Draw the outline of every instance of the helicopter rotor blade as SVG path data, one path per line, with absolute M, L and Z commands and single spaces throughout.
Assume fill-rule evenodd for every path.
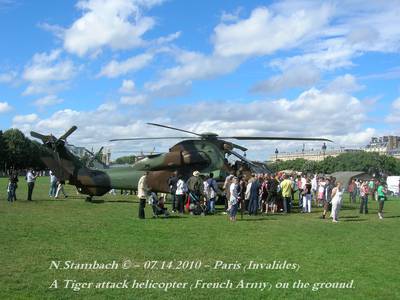
M 58 140 L 63 140 L 65 141 L 67 137 L 71 135 L 77 128 L 77 126 L 73 125 L 75 126 L 73 126 L 65 133 L 63 133 L 65 134 L 61 136 Z
M 33 137 L 41 140 L 45 143 L 49 140 L 50 136 L 49 135 L 45 135 L 32 131 L 31 130 L 30 135 Z
M 194 139 L 191 137 L 140 137 L 136 138 L 129 138 L 113 139 L 109 140 L 110 142 L 117 141 L 122 141 L 143 140 L 148 140 L 165 139 Z
M 166 128 L 174 130 L 183 132 L 191 134 L 198 136 L 202 137 L 201 136 L 203 135 L 194 132 L 181 129 L 169 126 L 159 124 L 155 123 L 146 123 L 149 125 L 157 126 L 159 127 Z
M 298 137 L 289 137 L 261 136 L 257 136 L 253 137 L 249 136 L 248 137 L 242 136 L 244 137 L 237 136 L 234 136 L 230 137 L 222 137 L 220 138 L 227 139 L 247 140 L 290 140 L 309 141 L 323 141 L 332 142 L 334 141 L 324 138 L 318 138 Z

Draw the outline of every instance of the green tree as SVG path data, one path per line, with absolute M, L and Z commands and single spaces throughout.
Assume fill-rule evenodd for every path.
M 8 152 L 7 149 L 6 144 L 4 140 L 3 132 L 0 129 L 0 170 L 4 171 L 6 170 L 7 152 Z
M 117 158 L 115 162 L 117 164 L 133 164 L 135 162 L 136 156 L 132 155 L 133 156 L 125 156 Z
M 328 174 L 341 171 L 362 171 L 370 174 L 374 174 L 378 176 L 383 175 L 391 175 L 400 174 L 400 160 L 387 155 L 380 155 L 377 153 L 359 151 L 355 152 L 342 153 L 336 157 L 327 156 L 324 160 L 319 162 L 311 161 L 306 161 L 303 159 L 298 159 L 289 161 L 275 162 L 269 165 L 269 166 L 274 172 L 287 169 L 309 173 L 323 173 Z
M 17 129 L 10 129 L 4 132 L 4 139 L 6 144 L 7 150 L 6 161 L 8 168 L 21 169 L 26 168 L 28 164 L 27 165 L 28 158 L 30 154 L 29 151 L 30 151 L 29 142 L 21 131 Z

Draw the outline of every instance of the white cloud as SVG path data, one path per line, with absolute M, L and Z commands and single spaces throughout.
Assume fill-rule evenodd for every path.
M 179 65 L 162 71 L 160 78 L 156 81 L 152 82 L 147 82 L 144 87 L 151 92 L 156 92 L 162 90 L 168 94 L 169 88 L 176 90 L 175 88 L 190 85 L 192 80 L 200 80 L 211 79 L 218 76 L 230 73 L 238 67 L 242 61 L 237 58 L 232 58 L 213 56 L 207 56 L 200 53 L 180 50 L 175 53 Z
M 309 136 L 324 135 L 335 136 L 348 134 L 350 128 L 354 131 L 361 130 L 366 117 L 365 109 L 361 101 L 349 94 L 326 92 L 313 88 L 302 93 L 294 100 L 283 99 L 273 100 L 260 100 L 247 103 L 221 102 L 206 102 L 185 106 L 181 113 L 173 112 L 177 117 L 176 122 L 180 124 L 193 124 L 190 128 L 199 131 L 216 131 L 224 135 L 238 134 L 238 130 L 249 130 L 249 134 L 288 135 Z
M 42 29 L 50 32 L 60 39 L 63 39 L 65 33 L 65 29 L 62 27 L 58 25 L 49 24 L 45 22 L 37 24 L 39 25 L 37 26 Z
M 39 107 L 52 106 L 52 105 L 59 104 L 63 102 L 63 99 L 58 98 L 56 95 L 48 95 L 46 96 L 36 100 L 34 103 L 35 105 Z
M 143 104 L 147 102 L 148 100 L 148 98 L 143 94 L 138 94 L 140 95 L 123 96 L 121 97 L 120 102 L 123 104 L 132 105 Z
M 400 97 L 399 97 L 392 102 L 392 108 L 391 112 L 385 119 L 386 122 L 391 123 L 400 123 Z
M 372 1 L 359 2 L 355 1 L 346 2 L 332 1 L 333 12 L 332 17 L 333 22 L 326 24 L 323 30 L 315 29 L 312 33 L 312 38 L 298 45 L 298 49 L 301 54 L 272 61 L 270 65 L 279 68 L 284 71 L 301 64 L 312 65 L 322 71 L 331 71 L 340 68 L 347 68 L 353 66 L 353 59 L 366 53 L 371 51 L 387 53 L 393 52 L 396 53 L 400 50 L 400 26 L 392 26 L 398 22 L 398 17 L 400 13 L 400 7 L 397 1 L 386 1 L 378 4 Z M 290 14 L 300 11 L 298 9 L 315 10 L 320 5 L 317 1 L 311 2 L 284 1 L 271 6 L 279 14 L 285 13 Z
M 22 78 L 30 83 L 24 92 L 24 95 L 38 94 L 43 93 L 49 93 L 64 88 L 68 80 L 75 76 L 77 69 L 71 60 L 60 60 L 61 50 L 57 49 L 49 53 L 38 53 L 34 55 L 31 62 L 26 65 L 23 74 Z
M 271 62 L 271 66 L 279 68 L 283 70 L 289 69 L 298 65 L 308 65 L 313 66 L 321 70 L 326 71 L 334 70 L 340 68 L 349 67 L 353 65 L 352 58 L 357 55 L 352 48 L 347 45 L 343 44 L 343 40 L 338 40 L 335 42 L 331 41 L 333 45 L 319 48 L 316 47 L 317 51 L 313 51 L 302 55 L 298 55 L 291 57 L 283 59 L 276 59 Z
M 238 8 L 233 11 L 234 12 L 229 12 L 223 11 L 220 18 L 221 22 L 225 22 L 223 23 L 230 22 L 235 22 L 239 21 L 239 18 L 241 11 L 242 13 L 243 7 L 238 7 Z
M 135 91 L 135 85 L 134 81 L 130 80 L 123 80 L 122 85 L 119 90 L 119 93 L 124 94 L 133 94 Z
M 331 6 L 327 5 L 322 5 L 313 9 L 305 10 L 299 10 L 288 15 L 281 14 L 279 15 L 265 7 L 260 7 L 253 10 L 249 18 L 240 21 L 234 24 L 219 24 L 215 29 L 214 44 L 215 42 L 215 52 L 221 56 L 243 56 L 263 55 L 270 54 L 278 50 L 291 48 L 298 45 L 302 40 L 307 38 L 311 33 L 320 29 L 327 23 L 332 12 Z
M 0 83 L 9 83 L 13 82 L 16 78 L 17 76 L 17 72 L 13 71 L 9 71 L 11 72 L 4 73 L 0 73 Z
M 117 77 L 129 73 L 137 71 L 143 68 L 149 64 L 153 59 L 154 55 L 149 53 L 145 53 L 130 58 L 124 61 L 119 62 L 115 60 L 113 60 L 103 67 L 98 76 L 105 76 L 111 78 Z
M 15 124 L 32 123 L 36 122 L 40 119 L 39 118 L 37 114 L 29 114 L 25 115 L 16 115 L 13 119 L 13 123 Z
M 320 73 L 318 69 L 312 66 L 300 65 L 284 71 L 282 74 L 274 76 L 264 81 L 258 83 L 254 85 L 251 89 L 252 92 L 261 93 L 273 93 L 277 92 L 291 88 L 302 87 L 308 87 L 314 84 L 319 81 L 320 77 Z
M 169 43 L 179 38 L 181 34 L 181 32 L 179 31 L 165 37 L 161 37 L 156 39 L 155 42 L 156 45 L 160 45 L 164 44 Z
M 8 111 L 12 110 L 12 106 L 8 104 L 10 103 L 7 102 L 0 102 L 0 113 L 10 112 Z
M 53 133 L 56 137 L 62 134 L 73 125 L 77 125 L 79 130 L 71 136 L 70 141 L 75 144 L 89 147 L 94 146 L 98 148 L 103 145 L 110 145 L 107 141 L 112 138 L 168 136 L 177 136 L 176 132 L 167 130 L 161 132 L 159 128 L 153 128 L 144 124 L 150 121 L 180 128 L 200 133 L 205 132 L 215 132 L 223 136 L 236 136 L 251 135 L 323 137 L 329 138 L 342 145 L 365 144 L 373 133 L 374 129 L 363 127 L 366 117 L 366 109 L 362 102 L 349 94 L 323 90 L 313 88 L 306 91 L 294 99 L 259 100 L 246 103 L 241 103 L 226 101 L 204 102 L 174 106 L 167 110 L 155 110 L 151 107 L 143 106 L 140 111 L 113 103 L 105 103 L 92 111 L 79 111 L 68 109 L 60 110 L 49 117 L 38 120 L 34 123 L 25 123 L 17 126 L 25 132 L 33 130 L 46 134 Z M 249 148 L 249 157 L 255 159 L 264 159 L 278 147 L 280 150 L 297 148 L 304 142 L 295 142 L 291 143 L 275 141 L 252 142 L 248 141 L 235 141 L 239 144 Z M 131 150 L 152 149 L 155 144 L 157 151 L 167 151 L 176 141 L 167 140 L 129 143 L 112 143 L 113 150 L 117 151 L 122 149 Z M 137 103 L 142 101 L 134 95 L 125 101 Z M 321 142 L 307 143 L 308 147 L 321 147 Z
M 129 49 L 143 46 L 145 43 L 142 37 L 146 32 L 153 28 L 155 22 L 153 18 L 143 16 L 141 11 L 145 8 L 149 8 L 162 2 L 153 0 L 148 1 L 144 0 L 116 0 L 112 1 L 98 0 L 82 0 L 77 3 L 77 8 L 83 11 L 83 15 L 65 30 L 64 41 L 64 48 L 69 52 L 82 56 L 100 51 L 104 47 L 109 47 L 114 50 L 123 49 Z
M 344 92 L 349 92 L 349 93 L 353 92 L 358 91 L 364 88 L 365 87 L 358 84 L 356 79 L 353 75 L 349 74 L 345 74 L 345 75 L 337 77 L 328 85 L 326 89 L 329 91 Z

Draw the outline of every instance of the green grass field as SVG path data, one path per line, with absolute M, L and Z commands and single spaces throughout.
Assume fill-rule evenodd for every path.
M 138 220 L 138 204 L 134 196 L 106 196 L 103 204 L 86 203 L 83 196 L 77 196 L 74 187 L 68 186 L 69 199 L 53 200 L 48 197 L 48 178 L 39 178 L 34 191 L 33 202 L 26 201 L 26 183 L 22 177 L 17 191 L 18 201 L 10 205 L 6 200 L 6 179 L 2 178 L 0 182 L 0 263 L 0 299 L 70 299 L 74 298 L 95 299 L 266 299 L 400 299 L 399 283 L 400 273 L 400 200 L 391 199 L 385 203 L 385 220 L 378 220 L 375 200 L 369 203 L 370 211 L 369 215 L 359 215 L 356 205 L 351 206 L 346 199 L 338 224 L 319 219 L 322 210 L 315 208 L 313 213 L 251 217 L 238 218 L 237 223 L 230 223 L 224 215 L 200 217 L 186 215 L 167 219 L 152 219 L 150 207 L 146 207 L 146 220 Z M 88 263 L 95 261 L 102 263 L 118 262 L 117 270 L 77 270 L 50 268 L 52 261 Z M 299 264 L 299 270 L 242 270 L 251 261 L 264 264 L 276 261 Z M 160 289 L 131 288 L 133 280 L 165 283 L 174 281 L 188 284 L 186 288 L 164 290 Z M 195 287 L 197 280 L 214 283 L 232 282 L 232 288 Z M 352 282 L 352 288 L 336 289 L 327 286 L 314 291 L 319 283 Z M 212 269 L 216 261 L 240 264 L 240 269 L 234 270 Z M 266 290 L 236 287 L 241 282 L 266 282 Z M 75 291 L 66 285 L 66 280 L 91 283 L 91 287 Z M 125 280 L 130 288 L 107 288 L 95 285 L 104 282 L 118 283 Z M 197 262 L 198 269 L 177 269 L 180 261 Z M 303 288 L 294 288 L 292 283 L 300 281 L 311 285 Z M 56 279 L 58 288 L 49 288 Z

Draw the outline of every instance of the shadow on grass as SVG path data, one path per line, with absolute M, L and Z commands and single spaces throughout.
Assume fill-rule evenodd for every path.
M 343 221 L 341 222 L 360 222 L 367 221 L 367 219 L 358 219 L 354 218 L 350 219 L 346 219 L 343 217 L 339 219 Z
M 388 218 L 400 218 L 400 216 L 388 216 L 386 217 L 387 216 L 383 217 L 387 219 Z
M 267 217 L 263 218 L 264 217 L 259 218 L 261 217 L 255 218 L 248 218 L 242 219 L 239 217 L 237 217 L 237 221 L 243 222 L 241 221 L 247 222 L 251 222 L 268 221 L 275 221 L 278 219 L 268 217 L 267 219 Z
M 135 200 L 104 200 L 104 203 L 139 203 L 139 201 Z
M 176 219 L 187 219 L 187 217 L 183 216 L 178 216 L 172 215 L 171 217 L 171 215 L 167 217 L 162 216 L 154 217 L 145 218 L 148 220 L 159 220 Z

